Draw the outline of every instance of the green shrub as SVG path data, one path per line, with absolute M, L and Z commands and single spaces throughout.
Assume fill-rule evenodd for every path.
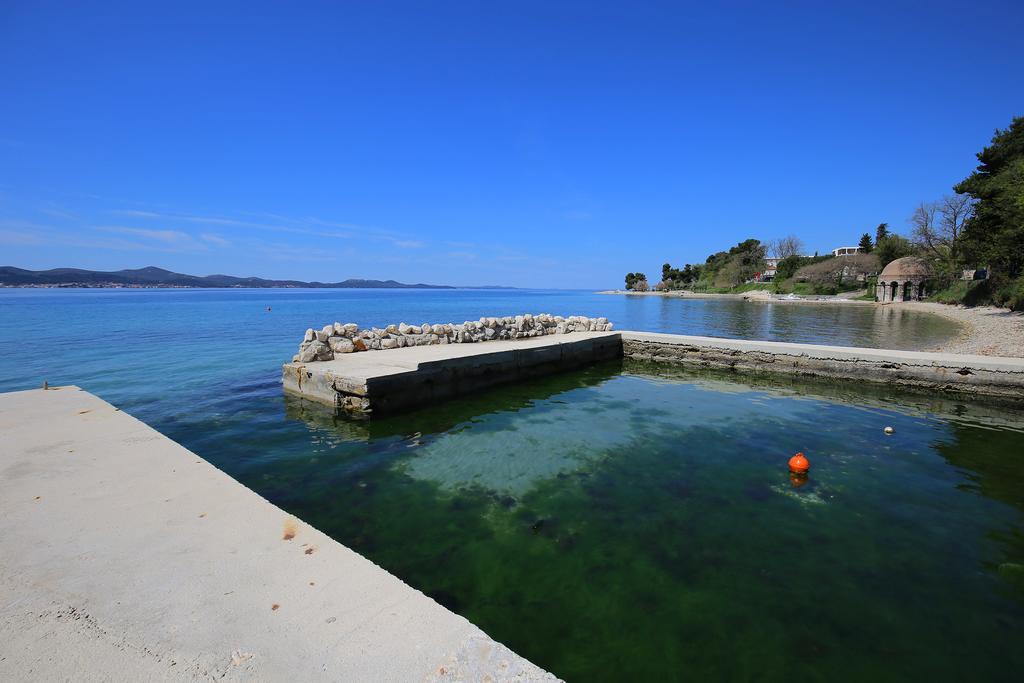
M 1012 280 L 996 277 L 991 279 L 979 281 L 955 281 L 948 286 L 933 293 L 928 299 L 941 303 L 974 306 L 992 305 L 1009 308 L 1015 311 L 1024 311 L 1024 278 L 1019 278 Z
M 968 283 L 968 287 L 963 297 L 962 302 L 965 306 L 971 306 L 988 305 L 993 303 L 993 280 L 984 280 L 975 282 Z
M 996 305 L 1005 307 L 1015 311 L 1024 311 L 1024 277 L 1013 280 L 1006 281 L 1002 283 L 995 283 L 991 298 Z
M 967 281 L 956 281 L 944 287 L 926 284 L 926 291 L 932 292 L 927 298 L 932 301 L 947 304 L 963 304 L 966 296 L 974 283 Z

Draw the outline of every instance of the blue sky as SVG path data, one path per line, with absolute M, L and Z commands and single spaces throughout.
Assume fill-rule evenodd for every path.
M 747 237 L 768 239 L 796 233 L 811 251 L 852 243 L 883 220 L 902 231 L 916 203 L 939 197 L 975 166 L 974 154 L 1015 115 L 1024 115 L 1024 2 L 701 3 L 587 2 L 84 3 L 4 0 L 0 8 L 0 265 L 110 269 L 156 265 L 184 272 L 327 280 L 363 277 L 464 285 L 601 288 L 620 285 L 625 271 L 657 273 L 662 263 L 696 262 Z

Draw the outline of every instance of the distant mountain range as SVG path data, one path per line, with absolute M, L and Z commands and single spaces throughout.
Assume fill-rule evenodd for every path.
M 379 288 L 402 289 L 456 289 L 452 286 L 402 283 L 392 280 L 349 279 L 331 283 L 290 280 L 274 280 L 252 277 L 239 277 L 224 275 L 197 276 L 177 273 L 153 266 L 142 268 L 107 272 L 72 268 L 62 268 L 40 271 L 34 271 L 8 266 L 0 266 L 0 286 L 11 287 L 57 287 L 152 288 Z M 503 287 L 487 287 L 491 289 L 507 289 Z

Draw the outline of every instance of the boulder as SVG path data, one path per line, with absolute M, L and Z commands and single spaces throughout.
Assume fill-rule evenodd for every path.
M 393 349 L 398 347 L 398 340 L 393 337 L 387 337 L 380 340 L 380 347 L 382 350 Z
M 329 341 L 329 348 L 336 354 L 340 354 L 351 353 L 355 351 L 355 347 L 352 341 L 346 337 L 339 337 L 331 337 Z
M 355 351 L 364 351 L 369 350 L 365 340 L 361 338 L 356 338 L 352 341 Z
M 299 362 L 306 362 L 330 360 L 333 359 L 333 354 L 329 346 L 325 343 L 318 341 L 312 341 L 309 345 L 302 349 L 298 355 Z
M 306 342 L 310 342 L 314 341 L 316 337 L 315 332 L 312 328 L 308 328 L 305 333 L 303 341 Z

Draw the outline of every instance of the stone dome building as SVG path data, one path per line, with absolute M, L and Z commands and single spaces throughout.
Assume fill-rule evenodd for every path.
M 907 256 L 893 261 L 886 265 L 878 277 L 876 288 L 877 302 L 910 301 L 921 300 L 925 295 L 925 281 L 931 277 L 932 273 L 930 264 L 924 259 L 913 256 Z

